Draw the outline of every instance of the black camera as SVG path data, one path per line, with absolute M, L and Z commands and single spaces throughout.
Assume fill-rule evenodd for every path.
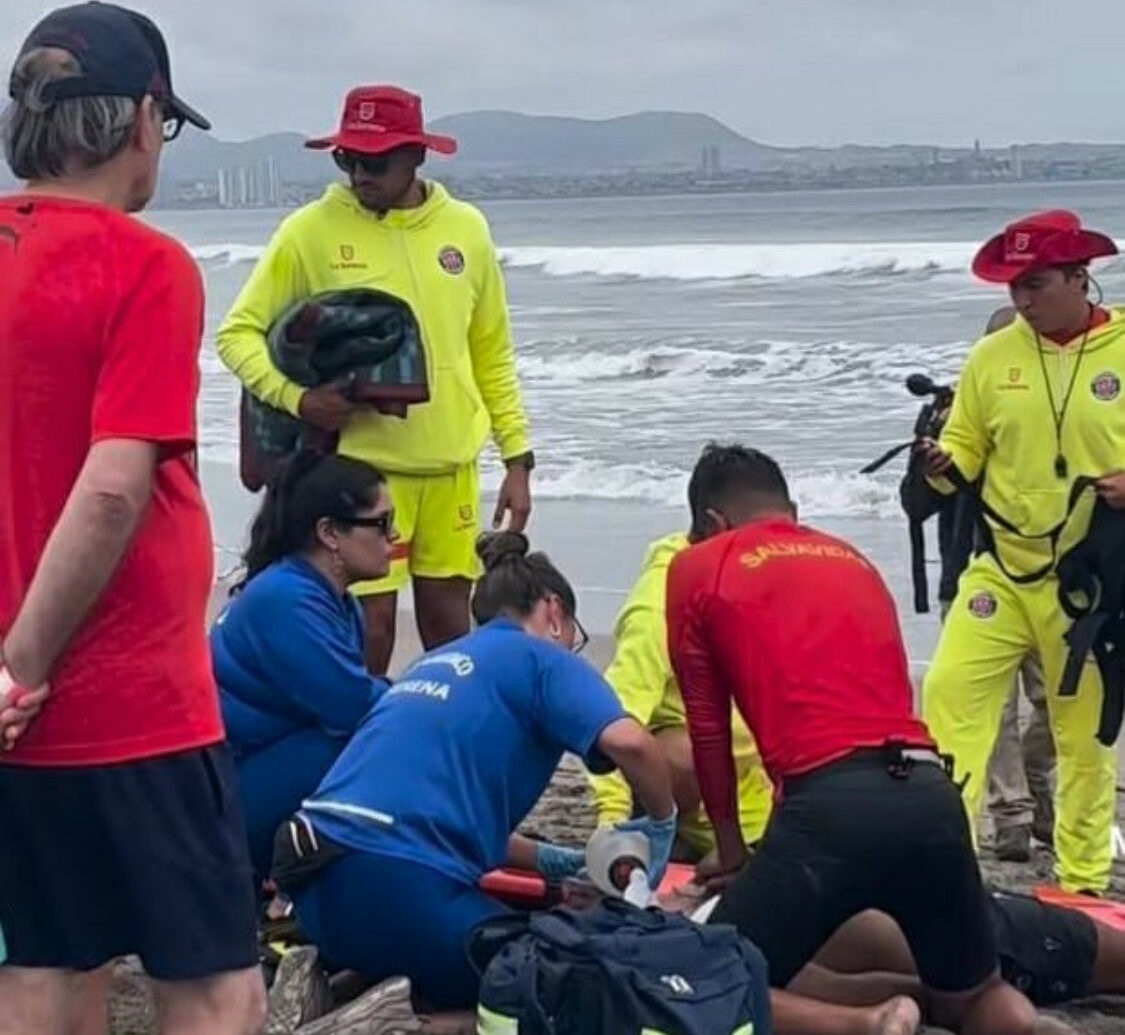
M 914 438 L 908 442 L 898 444 L 861 470 L 861 474 L 874 473 L 896 456 L 912 447 L 922 438 L 938 439 L 954 397 L 954 391 L 951 386 L 937 384 L 927 374 L 915 373 L 906 378 L 906 388 L 914 396 L 931 398 L 921 407 L 914 426 Z
M 939 436 L 954 398 L 954 391 L 951 386 L 938 384 L 925 374 L 916 373 L 908 376 L 906 380 L 907 390 L 913 395 L 919 397 L 932 397 L 930 401 L 923 405 L 914 426 L 914 433 L 917 438 L 930 438 L 936 440 Z

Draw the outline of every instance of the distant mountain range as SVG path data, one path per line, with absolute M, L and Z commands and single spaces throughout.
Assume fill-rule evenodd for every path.
M 814 147 L 776 148 L 741 135 L 715 118 L 697 113 L 654 111 L 601 120 L 529 115 L 508 111 L 477 111 L 436 119 L 431 128 L 457 138 L 460 150 L 452 159 L 434 158 L 434 165 L 457 177 L 497 174 L 585 175 L 607 173 L 700 170 L 706 149 L 715 149 L 721 170 L 779 171 L 798 165 L 818 169 L 920 164 L 932 161 L 936 148 L 926 145 Z M 187 132 L 166 155 L 166 175 L 175 180 L 210 177 L 221 167 L 254 166 L 272 157 L 278 164 L 282 179 L 288 182 L 322 182 L 334 175 L 323 153 L 305 150 L 301 134 L 283 133 L 238 143 L 221 142 L 209 135 Z M 1058 143 L 1022 145 L 1021 151 L 1028 160 L 1083 160 L 1125 154 L 1125 146 Z M 942 156 L 966 155 L 972 147 L 957 149 L 941 148 Z
M 705 168 L 704 153 L 723 170 L 779 171 L 799 166 L 814 169 L 917 165 L 932 161 L 936 148 L 922 145 L 778 148 L 744 137 L 711 116 L 695 113 L 653 111 L 602 120 L 529 115 L 505 111 L 477 111 L 437 119 L 432 129 L 457 137 L 461 148 L 454 158 L 433 160 L 452 177 L 513 174 L 557 176 L 688 170 Z M 225 141 L 189 129 L 165 154 L 163 172 L 165 181 L 212 181 L 222 169 L 260 166 L 273 158 L 283 181 L 291 183 L 324 183 L 335 174 L 326 155 L 303 148 L 303 134 L 279 133 L 240 142 Z M 1125 145 L 1057 144 L 1021 146 L 1021 152 L 1028 160 L 1084 160 L 1125 155 Z M 971 149 L 942 149 L 942 156 L 966 155 Z

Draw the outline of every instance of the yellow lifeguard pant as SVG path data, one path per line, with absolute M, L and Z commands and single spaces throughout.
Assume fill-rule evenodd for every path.
M 1092 657 L 1086 661 L 1075 697 L 1059 697 L 1058 689 L 1068 652 L 1064 637 L 1071 623 L 1058 602 L 1058 581 L 1053 575 L 1026 586 L 1013 583 L 999 570 L 991 554 L 978 555 L 961 576 L 958 592 L 943 626 L 941 639 L 923 684 L 923 716 L 942 751 L 954 755 L 956 780 L 967 780 L 963 795 L 974 827 L 980 812 L 989 759 L 997 736 L 1003 709 L 1021 661 L 1031 651 L 1037 651 L 1043 664 L 1051 729 L 1057 745 L 1057 765 L 1055 846 L 1059 884 L 1067 891 L 1104 891 L 1109 884 L 1116 802 L 1116 752 L 1096 739 L 1103 697 L 1101 678 Z

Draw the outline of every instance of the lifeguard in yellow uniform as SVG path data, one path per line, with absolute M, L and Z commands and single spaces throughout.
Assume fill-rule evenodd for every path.
M 961 578 L 924 686 L 924 719 L 943 751 L 954 755 L 957 780 L 967 779 L 964 796 L 971 818 L 978 817 L 988 764 L 1007 695 L 1022 660 L 1034 650 L 1043 662 L 1051 725 L 1058 752 L 1055 842 L 1059 883 L 1069 891 L 1102 892 L 1108 885 L 1115 806 L 1116 754 L 1096 739 L 1103 694 L 1097 665 L 1086 663 L 1076 696 L 1060 697 L 1058 691 L 1068 649 L 1064 639 L 1071 622 L 1060 607 L 1055 561 L 1087 532 L 1095 493 L 1081 494 L 1054 545 L 1044 533 L 1067 518 L 1072 486 L 1080 475 L 1097 479 L 1096 492 L 1113 507 L 1125 508 L 1125 312 L 1091 302 L 1089 261 L 1118 252 L 1110 237 L 1084 229 L 1074 213 L 1054 210 L 1023 218 L 989 240 L 974 258 L 973 273 L 986 281 L 1008 285 L 1017 319 L 974 345 L 961 376 L 951 414 L 938 443 L 925 443 L 930 483 L 941 492 L 955 491 L 947 475 L 954 466 L 969 483 L 981 477 L 981 499 L 1022 534 L 985 519 L 991 543 L 975 556 Z

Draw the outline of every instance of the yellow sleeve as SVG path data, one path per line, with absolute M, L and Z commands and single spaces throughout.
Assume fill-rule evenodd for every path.
M 486 248 L 484 280 L 474 310 L 469 329 L 469 345 L 474 377 L 491 419 L 493 435 L 502 458 L 507 459 L 527 453 L 531 448 L 529 421 L 524 407 L 517 374 L 506 292 L 498 258 L 491 240 L 485 230 Z
M 304 388 L 287 378 L 276 369 L 269 355 L 266 334 L 273 321 L 293 302 L 309 294 L 297 255 L 285 239 L 284 226 L 274 236 L 225 318 L 217 334 L 217 351 L 220 358 L 250 393 L 266 403 L 296 416 Z
M 940 435 L 940 444 L 952 457 L 955 464 L 967 481 L 972 482 L 979 477 L 990 449 L 990 445 L 980 397 L 978 364 L 975 360 L 974 354 L 970 354 L 958 383 L 949 417 Z M 928 479 L 937 491 L 948 494 L 954 490 L 953 484 L 943 477 Z
M 614 657 L 604 676 L 614 690 L 623 706 L 638 722 L 647 727 L 663 698 L 665 687 L 671 672 L 666 643 L 664 610 L 638 604 L 628 609 L 618 624 Z M 634 794 L 621 773 L 616 770 L 608 775 L 590 777 L 599 825 L 609 825 L 631 818 Z

